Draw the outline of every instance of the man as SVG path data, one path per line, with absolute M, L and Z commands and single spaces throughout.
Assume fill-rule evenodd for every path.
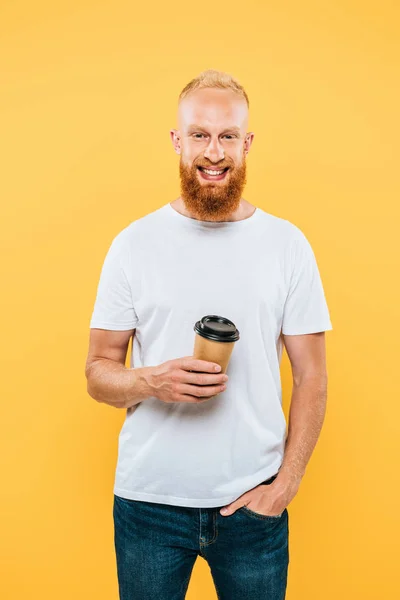
M 170 131 L 174 149 L 180 156 L 181 197 L 128 225 L 113 240 L 103 264 L 92 318 L 86 372 L 89 394 L 96 400 L 128 411 L 120 434 L 113 511 L 120 600 L 183 600 L 197 555 L 207 560 L 220 600 L 284 600 L 289 559 L 287 506 L 295 496 L 322 427 L 327 393 L 324 332 L 332 327 L 317 264 L 309 242 L 298 227 L 255 206 L 241 197 L 246 179 L 246 157 L 255 134 L 247 132 L 249 101 L 241 85 L 227 74 L 210 70 L 191 81 L 179 95 L 178 128 Z M 215 372 L 216 363 L 193 358 L 194 323 L 209 313 L 230 318 L 240 331 L 240 339 L 235 343 L 226 374 Z M 287 440 L 280 381 L 280 363 L 284 344 L 293 370 L 293 388 Z M 131 368 L 125 368 L 127 347 L 132 336 Z

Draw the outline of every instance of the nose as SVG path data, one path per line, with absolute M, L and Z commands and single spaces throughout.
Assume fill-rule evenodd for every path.
M 224 158 L 224 152 L 223 148 L 218 139 L 211 139 L 204 153 L 204 157 L 208 159 L 213 162 L 217 162 Z

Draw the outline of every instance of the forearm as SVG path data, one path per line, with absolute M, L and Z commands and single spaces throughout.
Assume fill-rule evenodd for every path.
M 316 444 L 322 427 L 326 411 L 327 389 L 327 377 L 316 377 L 303 380 L 299 385 L 293 384 L 293 388 L 290 408 L 288 432 L 283 461 L 277 479 L 287 479 L 299 483 L 304 475 L 306 468 Z
M 99 359 L 92 364 L 87 375 L 87 390 L 90 396 L 99 402 L 105 403 L 117 408 L 128 408 L 137 404 L 153 394 L 149 384 L 149 376 L 153 367 L 140 367 L 131 369 L 127 369 L 125 365 L 109 359 Z

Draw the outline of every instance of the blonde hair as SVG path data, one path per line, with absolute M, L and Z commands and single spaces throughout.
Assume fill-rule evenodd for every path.
M 209 69 L 202 72 L 188 83 L 180 93 L 178 103 L 194 90 L 204 88 L 216 88 L 232 90 L 246 100 L 247 105 L 249 109 L 249 99 L 244 89 L 237 80 L 233 78 L 230 74 L 217 70 Z

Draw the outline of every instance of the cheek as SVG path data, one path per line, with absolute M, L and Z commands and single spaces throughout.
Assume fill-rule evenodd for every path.
M 190 149 L 186 149 L 186 151 L 182 151 L 182 159 L 187 167 L 190 168 L 194 168 L 194 163 L 200 161 L 202 156 L 201 151 L 199 154 L 198 147 L 196 150 Z
M 185 171 L 189 171 L 194 168 L 193 167 L 193 157 L 185 151 L 181 151 L 181 162 L 185 170 Z
M 238 150 L 225 153 L 225 157 L 229 159 L 235 168 L 239 166 L 243 162 L 244 158 L 244 151 L 238 149 Z

